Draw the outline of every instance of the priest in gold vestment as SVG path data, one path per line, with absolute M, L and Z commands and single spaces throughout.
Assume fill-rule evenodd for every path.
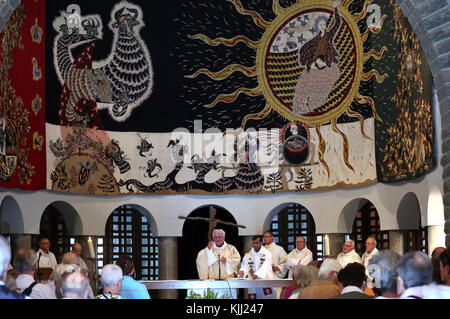
M 239 269 L 241 257 L 237 249 L 232 245 L 225 243 L 225 232 L 221 229 L 215 229 L 213 232 L 213 241 L 209 242 L 207 247 L 199 252 L 196 261 L 197 269 L 199 277 L 202 280 L 224 279 L 235 278 Z M 219 298 L 224 294 L 232 298 L 237 298 L 236 289 L 213 289 L 214 293 L 217 293 Z M 195 289 L 195 293 L 200 292 Z

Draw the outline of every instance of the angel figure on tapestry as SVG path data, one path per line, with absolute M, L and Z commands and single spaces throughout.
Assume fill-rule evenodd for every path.
M 341 24 L 341 19 L 338 8 L 342 1 L 333 1 L 334 13 L 328 18 L 322 15 L 318 16 L 314 24 L 314 28 L 317 33 L 314 37 L 303 45 L 299 50 L 299 63 L 303 70 L 296 84 L 292 112 L 294 116 L 306 114 L 312 112 L 318 108 L 324 103 L 340 74 L 339 63 L 339 53 L 334 45 L 334 39 L 340 28 Z M 333 25 L 327 30 L 327 23 L 334 18 Z

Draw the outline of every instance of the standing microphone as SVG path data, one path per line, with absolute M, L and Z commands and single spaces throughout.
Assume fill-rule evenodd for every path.
M 220 254 L 218 254 L 219 268 L 219 280 L 221 280 L 221 265 Z
M 39 255 L 37 263 L 37 272 L 38 282 L 40 282 L 40 278 L 42 274 L 41 275 L 39 263 L 40 262 L 41 254 L 43 253 L 39 252 Z

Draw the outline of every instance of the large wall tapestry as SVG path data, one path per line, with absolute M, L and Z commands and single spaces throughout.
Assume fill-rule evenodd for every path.
M 261 0 L 169 0 L 155 4 L 149 1 L 99 1 L 46 0 L 46 61 L 45 66 L 46 104 L 46 188 L 57 191 L 104 195 L 185 193 L 202 194 L 255 194 L 310 191 L 340 187 L 352 187 L 379 182 L 392 182 L 417 178 L 433 168 L 432 80 L 419 41 L 398 6 L 390 0 L 305 0 L 301 1 Z M 36 68 L 43 68 L 44 64 L 36 59 Z
M 45 1 L 41 0 L 23 1 L 13 13 L 0 34 L 0 186 L 14 188 L 18 187 L 31 190 L 42 189 L 46 187 L 45 180 L 46 174 L 45 137 L 45 6 Z

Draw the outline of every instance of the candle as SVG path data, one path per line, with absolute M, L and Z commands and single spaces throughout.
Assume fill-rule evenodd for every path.
M 325 256 L 329 256 L 330 254 L 329 238 L 327 234 L 326 233 L 324 237 L 325 247 Z
M 90 258 L 95 258 L 95 253 L 92 240 L 91 237 L 89 237 L 87 243 L 88 241 L 88 245 L 90 254 Z

